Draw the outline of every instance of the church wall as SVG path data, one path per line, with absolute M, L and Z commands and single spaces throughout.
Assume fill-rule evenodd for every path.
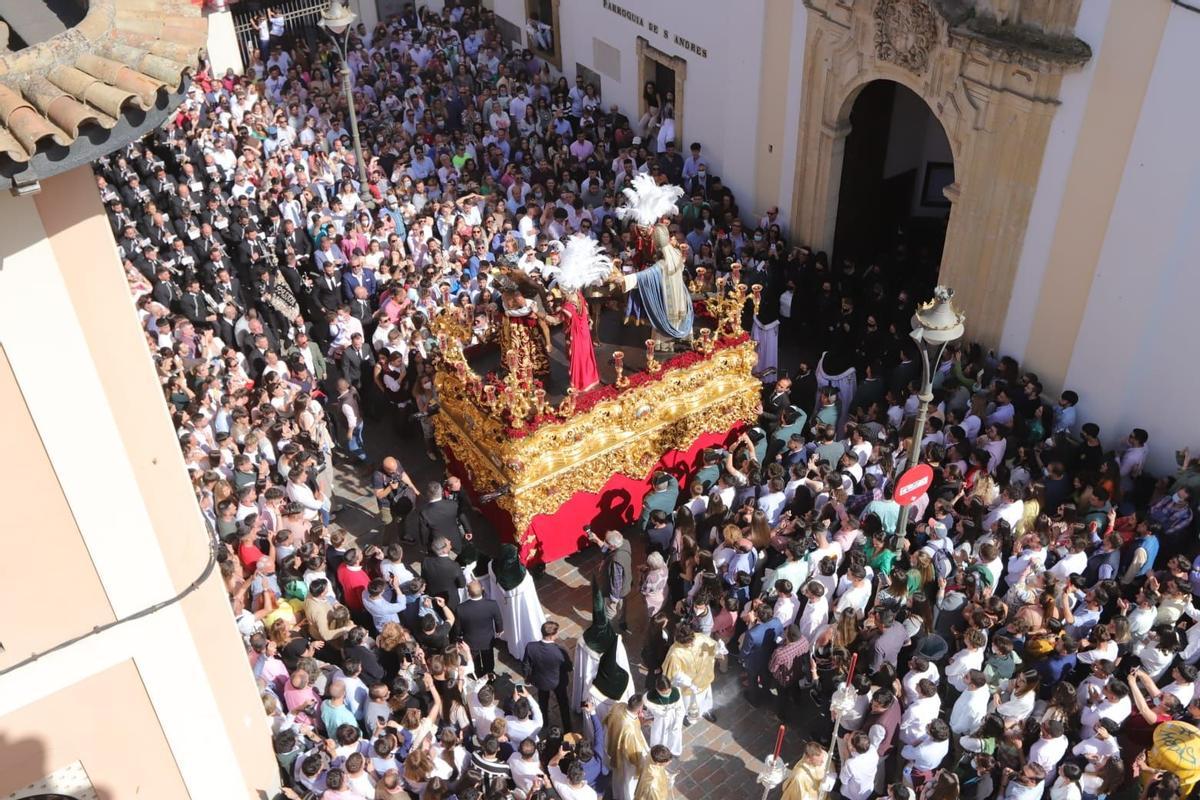
M 1049 264 L 1050 250 L 1059 216 L 1066 196 L 1067 180 L 1077 148 L 1079 138 L 1084 132 L 1084 118 L 1089 96 L 1096 84 L 1097 63 L 1108 56 L 1104 48 L 1105 29 L 1110 19 L 1111 0 L 1094 0 L 1082 5 L 1076 25 L 1076 35 L 1093 47 L 1093 57 L 1080 71 L 1067 73 L 1063 79 L 1060 92 L 1061 103 L 1054 116 L 1027 228 L 1000 345 L 1001 352 L 1022 359 L 1030 342 L 1030 335 L 1042 282 Z
M 641 88 L 636 39 L 642 36 L 651 47 L 687 61 L 680 149 L 684 156 L 691 141 L 700 141 L 714 172 L 734 191 L 744 216 L 759 215 L 765 209 L 757 207 L 755 185 L 760 101 L 759 84 L 764 61 L 763 47 L 767 0 L 743 0 L 732 4 L 724 0 L 566 0 L 559 5 L 559 30 L 564 74 L 573 82 L 577 62 L 600 73 L 603 104 L 617 103 L 632 118 L 640 113 Z M 595 40 L 619 51 L 619 77 L 603 73 L 595 62 Z M 526 17 L 524 0 L 494 0 L 494 13 L 524 28 Z M 789 62 L 788 54 L 781 54 L 773 68 L 786 69 Z M 702 55 L 676 40 L 676 36 L 706 52 Z M 793 41 L 790 48 L 803 50 L 803 38 Z M 786 138 L 773 143 L 776 150 L 795 138 Z M 780 97 L 777 102 L 784 104 L 788 98 Z M 793 16 L 806 16 L 797 9 Z
M 1151 468 L 1159 475 L 1174 469 L 1174 449 L 1185 446 L 1200 451 L 1200 419 L 1191 408 L 1200 389 L 1200 372 L 1195 368 L 1196 306 L 1200 291 L 1200 167 L 1194 132 L 1200 128 L 1200 104 L 1195 103 L 1194 76 L 1200 72 L 1200 53 L 1194 45 L 1200 37 L 1200 15 L 1172 5 L 1096 270 L 1065 382 L 1086 398 L 1084 417 L 1100 424 L 1104 440 L 1111 443 L 1137 425 L 1150 433 Z

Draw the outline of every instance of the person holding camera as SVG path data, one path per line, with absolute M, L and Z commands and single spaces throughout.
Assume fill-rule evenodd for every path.
M 413 543 L 416 539 L 405 531 L 405 518 L 413 510 L 415 499 L 421 495 L 412 480 L 396 458 L 388 456 L 382 461 L 379 469 L 375 471 L 372 477 L 372 489 L 378 504 L 380 519 L 384 527 L 382 536 L 386 542 L 394 535 L 388 530 L 395 524 L 394 533 L 407 543 Z

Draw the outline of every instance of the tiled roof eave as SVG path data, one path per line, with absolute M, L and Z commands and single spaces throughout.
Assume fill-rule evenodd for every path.
M 0 54 L 0 188 L 44 178 L 115 150 L 160 125 L 182 99 L 207 36 L 207 21 L 190 0 L 91 0 L 86 19 L 61 35 L 16 52 Z

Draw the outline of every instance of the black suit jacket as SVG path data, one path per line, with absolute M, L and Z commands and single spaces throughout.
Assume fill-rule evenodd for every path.
M 428 504 L 419 512 L 418 527 L 421 544 L 427 549 L 434 538 L 441 536 L 449 540 L 454 553 L 461 553 L 464 543 L 464 538 L 459 526 L 463 523 L 457 502 L 444 499 Z
M 897 393 L 902 400 L 907 397 L 907 385 L 915 380 L 919 380 L 921 375 L 921 368 L 919 363 L 913 360 L 902 362 L 893 368 L 888 388 Z
M 178 301 L 180 310 L 189 320 L 195 324 L 199 324 L 206 321 L 206 318 L 213 313 L 202 293 L 194 295 L 185 293 Z
M 493 640 L 503 632 L 503 624 L 498 603 L 488 598 L 472 599 L 468 598 L 465 602 L 461 603 L 457 611 L 456 616 L 464 638 L 471 650 L 477 652 L 490 649 L 493 645 Z
M 459 598 L 458 589 L 466 588 L 466 581 L 462 569 L 453 559 L 436 556 L 428 556 L 423 559 L 421 576 L 426 581 L 426 592 L 429 596 L 440 597 L 445 601 L 447 606 L 456 612 L 459 605 Z
M 325 311 L 336 311 L 343 299 L 342 294 L 342 283 L 340 277 L 334 276 L 332 280 L 332 288 L 327 284 L 327 276 L 323 275 L 314 278 L 312 292 L 317 305 Z
M 372 372 L 374 368 L 374 357 L 368 345 L 364 344 L 363 349 L 365 357 L 352 347 L 348 347 L 343 353 L 341 364 L 342 373 L 346 380 L 356 387 L 361 385 L 364 374 Z
M 571 668 L 571 660 L 563 647 L 556 643 L 540 641 L 529 643 L 526 647 L 523 659 L 523 673 L 528 683 L 540 690 L 553 690 L 566 681 Z

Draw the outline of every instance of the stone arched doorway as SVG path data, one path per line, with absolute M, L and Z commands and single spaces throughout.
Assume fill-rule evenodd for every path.
M 1030 0 L 804 0 L 808 12 L 792 224 L 800 239 L 816 249 L 831 250 L 835 242 L 842 171 L 853 103 L 867 85 L 879 80 L 896 82 L 921 97 L 944 128 L 953 156 L 955 180 L 941 192 L 951 205 L 940 266 L 940 280 L 956 289 L 956 303 L 968 313 L 972 338 L 994 344 L 999 340 L 1063 72 L 1086 63 L 1091 49 L 1071 34 L 1080 0 L 1050 4 Z
M 832 256 L 837 260 L 854 259 L 859 265 L 878 260 L 891 274 L 904 273 L 906 283 L 923 295 L 936 284 L 951 205 L 942 192 L 953 180 L 954 151 L 940 121 L 921 96 L 902 84 L 888 80 L 876 80 L 862 85 L 846 99 L 842 116 L 849 126 L 839 171 L 834 164 L 834 172 L 840 174 Z

